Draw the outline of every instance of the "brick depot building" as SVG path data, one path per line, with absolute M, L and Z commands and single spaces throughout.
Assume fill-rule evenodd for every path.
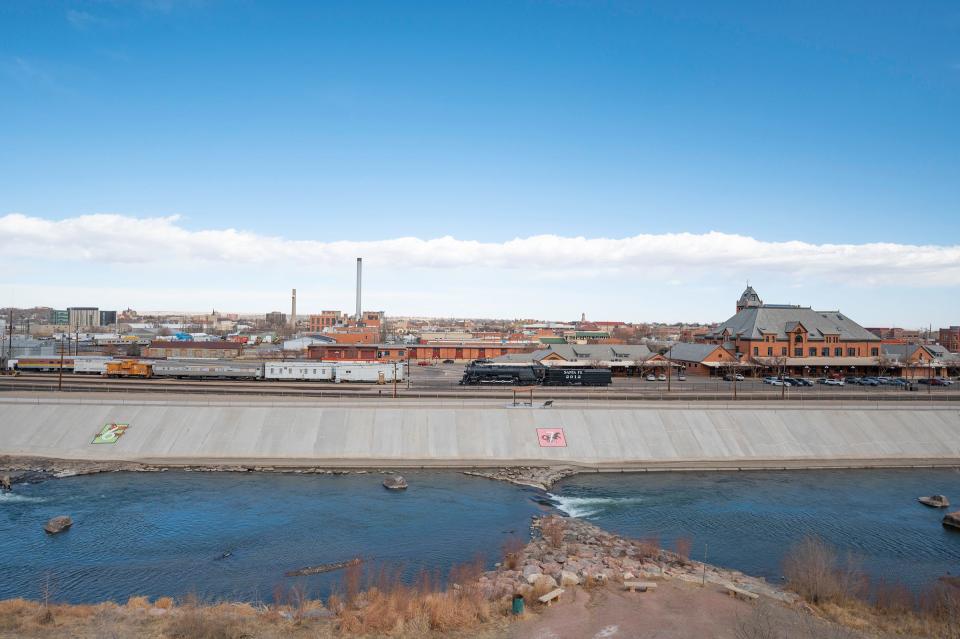
M 809 307 L 774 304 L 764 304 L 753 288 L 748 286 L 737 303 L 735 315 L 704 335 L 702 341 L 722 346 L 738 357 L 741 363 L 766 371 L 785 369 L 788 374 L 802 376 L 855 375 L 876 374 L 883 340 L 839 311 L 818 311 Z

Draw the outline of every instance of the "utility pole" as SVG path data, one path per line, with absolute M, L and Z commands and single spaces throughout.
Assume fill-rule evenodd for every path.
M 668 394 L 671 390 L 672 366 L 671 356 L 673 343 L 672 342 L 669 348 L 668 347 L 667 355 L 668 375 L 667 373 L 668 389 Z
M 64 360 L 64 339 L 66 336 L 65 334 L 61 334 L 60 345 L 60 363 L 58 375 L 58 391 L 62 391 L 62 383 Z
M 395 359 L 393 363 L 394 368 L 393 385 L 393 398 L 396 399 L 397 397 L 397 362 Z
M 411 374 L 410 361 L 411 361 L 410 352 L 411 350 L 408 344 L 407 353 L 407 358 L 406 381 L 406 387 L 408 391 L 410 388 L 410 380 Z

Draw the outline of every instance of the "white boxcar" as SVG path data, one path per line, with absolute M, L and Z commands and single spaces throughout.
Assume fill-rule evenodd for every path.
M 396 373 L 397 381 L 403 381 L 405 372 L 405 364 L 401 363 L 396 364 L 390 363 L 366 363 L 340 362 L 336 364 L 335 382 L 393 383 L 395 371 Z
M 267 362 L 265 365 L 264 378 L 270 380 L 297 380 L 330 381 L 334 380 L 334 364 L 329 362 L 280 361 L 278 362 Z
M 74 362 L 73 373 L 102 375 L 106 370 L 106 364 L 113 359 L 109 357 L 91 357 L 82 356 L 78 357 L 74 357 Z

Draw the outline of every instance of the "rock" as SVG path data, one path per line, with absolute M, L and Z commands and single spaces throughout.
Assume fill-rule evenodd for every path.
M 942 525 L 945 527 L 960 530 L 960 511 L 956 511 L 945 515 L 942 521 Z
M 580 581 L 579 577 L 574 573 L 564 570 L 560 574 L 560 586 L 571 586 L 578 585 Z
M 540 578 L 546 576 L 541 573 L 537 572 L 538 573 L 532 573 L 528 575 L 525 575 L 525 578 L 528 584 L 535 584 Z
M 531 575 L 537 575 L 542 573 L 539 564 L 532 563 L 524 566 L 522 570 L 522 574 L 525 580 Z
M 3 475 L 0 479 L 0 490 L 4 490 L 8 491 L 12 490 L 12 484 L 11 479 L 9 475 Z
M 45 532 L 49 534 L 54 534 L 62 532 L 68 529 L 72 526 L 72 519 L 68 516 L 58 516 L 49 520 L 44 527 Z
M 383 480 L 383 486 L 390 490 L 402 490 L 408 487 L 406 480 L 401 475 L 393 475 Z
M 536 588 L 543 590 L 552 590 L 558 588 L 557 581 L 553 577 L 546 575 L 540 575 L 532 585 Z
M 918 498 L 919 502 L 927 506 L 937 508 L 943 508 L 948 507 L 950 503 L 946 496 L 937 494 L 938 495 L 924 496 Z

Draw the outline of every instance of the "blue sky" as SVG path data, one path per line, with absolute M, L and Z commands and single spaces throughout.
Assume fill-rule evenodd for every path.
M 368 242 L 367 306 L 396 314 L 569 318 L 579 316 L 636 320 L 724 320 L 748 277 L 767 300 L 842 309 L 866 324 L 960 323 L 960 5 L 954 2 L 722 3 L 548 1 L 331 2 L 40 0 L 0 3 L 0 217 L 0 244 L 12 262 L 0 280 L 0 303 L 268 310 L 285 307 L 290 287 L 301 289 L 301 309 L 352 308 L 352 265 L 329 242 Z M 205 234 L 229 229 L 285 243 L 314 242 L 307 252 L 281 250 L 284 258 L 203 255 L 218 250 Z M 449 237 L 483 244 L 468 258 L 425 265 L 414 248 L 378 259 L 385 239 Z M 491 258 L 507 241 L 547 234 L 587 241 L 557 255 L 517 266 Z M 637 238 L 635 246 L 680 232 L 676 250 L 605 263 L 589 240 Z M 726 252 L 729 240 L 700 241 L 709 231 L 755 239 L 783 258 L 772 262 Z M 141 245 L 145 231 L 135 221 L 176 216 L 136 259 L 112 259 L 111 247 Z M 200 247 L 171 259 L 177 242 L 190 240 Z M 780 251 L 791 240 L 811 244 L 812 250 Z M 875 243 L 897 244 L 895 261 Z M 86 225 L 84 215 L 120 216 Z M 25 245 L 45 256 L 31 261 Z M 62 224 L 38 231 L 40 221 Z

